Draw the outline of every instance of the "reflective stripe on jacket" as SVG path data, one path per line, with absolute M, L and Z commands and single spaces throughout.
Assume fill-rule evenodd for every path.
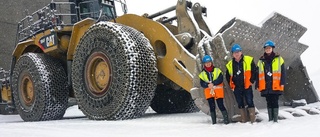
M 251 83 L 250 78 L 252 77 L 251 68 L 252 70 L 251 65 L 251 64 L 253 60 L 253 57 L 249 56 L 243 56 L 243 63 L 244 79 L 244 88 L 247 89 L 253 84 Z M 228 71 L 230 76 L 230 80 L 229 85 L 232 90 L 236 89 L 235 88 L 235 85 L 233 80 L 232 82 L 233 72 L 233 63 L 232 65 L 233 60 L 231 60 L 227 63 L 226 67 Z
M 210 94 L 211 89 L 209 88 L 205 88 L 204 91 L 206 99 L 208 99 L 214 97 L 216 99 L 220 98 L 224 98 L 223 81 L 221 84 L 215 85 L 213 85 L 217 87 L 214 90 L 215 95 L 214 93 L 214 95 Z M 209 74 L 205 71 L 203 71 L 199 74 L 199 78 L 204 81 L 208 83 L 213 83 L 213 81 L 215 81 L 221 73 L 222 71 L 218 68 L 214 68 L 214 70 L 211 74 L 211 72 L 208 73 L 212 75 L 210 77 L 206 74 Z M 210 80 L 211 78 L 212 80 L 212 81 Z
M 272 90 L 284 91 L 284 87 L 280 85 L 282 84 L 280 83 L 281 79 L 281 66 L 284 62 L 283 58 L 279 56 L 277 57 L 275 57 L 272 61 Z M 258 79 L 259 83 L 258 85 L 258 89 L 260 92 L 266 89 L 265 73 L 264 69 L 265 67 L 265 63 L 263 61 L 259 60 L 257 65 L 259 70 L 258 75 Z

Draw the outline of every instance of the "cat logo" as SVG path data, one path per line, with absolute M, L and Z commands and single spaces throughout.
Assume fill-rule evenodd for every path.
M 44 49 L 55 46 L 56 44 L 57 46 L 57 39 L 56 34 L 52 33 L 53 34 L 50 34 L 41 38 L 39 42 L 40 42 L 40 43 L 43 47 Z

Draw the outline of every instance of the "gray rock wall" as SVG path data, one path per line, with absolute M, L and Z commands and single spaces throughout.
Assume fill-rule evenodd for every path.
M 1 0 L 0 3 L 0 56 L 0 67 L 4 68 L 5 70 L 9 70 L 11 62 L 11 56 L 15 46 L 16 42 L 17 23 L 23 18 L 24 18 L 26 14 L 25 10 L 28 10 L 30 14 L 39 9 L 43 7 L 51 2 L 51 0 Z

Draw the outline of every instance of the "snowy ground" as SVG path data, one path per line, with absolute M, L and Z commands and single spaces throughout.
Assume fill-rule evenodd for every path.
M 267 115 L 265 110 L 260 110 L 258 116 L 262 118 L 262 122 L 252 124 L 248 123 L 233 123 L 226 125 L 219 123 L 215 125 L 211 125 L 211 120 L 209 116 L 201 112 L 193 113 L 176 114 L 162 115 L 154 113 L 151 109 L 141 118 L 131 120 L 115 121 L 96 121 L 87 119 L 77 107 L 76 105 L 68 109 L 63 120 L 38 122 L 23 122 L 18 115 L 0 115 L 0 136 L 3 137 L 68 137 L 72 136 L 83 137 L 95 137 L 99 136 L 120 137 L 173 137 L 204 137 L 209 136 L 232 137 L 304 137 L 318 137 L 320 134 L 318 130 L 320 129 L 320 115 L 310 115 L 300 109 L 290 109 L 304 116 L 298 117 L 293 117 L 290 113 L 286 111 L 289 108 L 281 108 L 280 115 L 288 118 L 284 120 L 279 120 L 279 123 L 267 122 Z M 304 106 L 314 108 L 320 111 L 320 102 Z

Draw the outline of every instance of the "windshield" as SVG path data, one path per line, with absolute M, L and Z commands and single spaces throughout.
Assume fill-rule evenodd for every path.
M 86 0 L 81 2 L 80 1 L 79 6 L 80 16 L 81 20 L 86 18 L 91 17 L 89 18 L 99 19 L 99 17 L 107 18 L 109 21 L 109 19 L 113 19 L 117 17 L 117 13 L 120 13 L 120 15 L 126 14 L 127 12 L 126 1 L 124 0 L 90 0 Z
M 81 20 L 86 18 L 88 17 L 96 19 L 100 18 L 99 17 L 100 7 L 98 3 L 98 1 L 83 1 L 85 2 L 80 2 L 79 4 L 80 16 Z

